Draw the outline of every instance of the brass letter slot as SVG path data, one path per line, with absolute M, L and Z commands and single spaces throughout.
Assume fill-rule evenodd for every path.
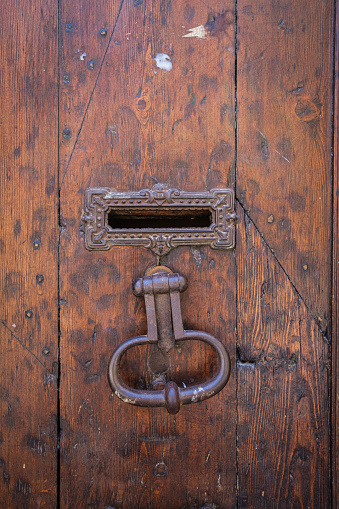
M 172 248 L 183 245 L 207 245 L 216 249 L 228 249 L 233 248 L 235 243 L 234 210 L 234 194 L 232 189 L 214 189 L 208 192 L 188 192 L 172 189 L 162 184 L 157 184 L 151 189 L 144 189 L 138 192 L 119 192 L 106 188 L 90 188 L 86 190 L 85 201 L 85 211 L 82 221 L 84 226 L 86 247 L 91 250 L 107 250 L 114 246 L 132 245 L 137 246 L 142 246 L 151 250 L 157 255 L 162 256 L 169 252 Z

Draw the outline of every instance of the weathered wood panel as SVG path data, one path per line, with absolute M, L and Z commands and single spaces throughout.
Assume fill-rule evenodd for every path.
M 245 508 L 298 507 L 330 507 L 329 461 L 330 457 L 329 428 L 329 357 L 328 344 L 317 325 L 251 221 L 238 206 L 237 268 L 238 322 L 238 359 L 237 363 L 238 397 L 238 445 L 239 507 Z
M 58 46 L 57 23 L 58 15 L 56 2 L 38 0 L 34 3 L 21 0 L 1 3 L 0 10 L 1 107 L 0 142 L 1 161 L 0 180 L 1 205 L 0 244 L 1 255 L 0 278 L 1 309 L 0 314 L 1 369 L 0 376 L 1 425 L 0 466 L 1 479 L 0 490 L 1 507 L 15 508 L 56 507 L 57 479 L 56 449 L 57 441 L 57 370 L 58 347 L 57 256 L 58 231 L 57 208 L 57 159 L 58 147 L 57 104 Z
M 106 375 L 107 364 L 114 348 L 126 338 L 145 332 L 145 315 L 143 303 L 132 295 L 132 279 L 142 275 L 147 265 L 155 261 L 153 255 L 142 249 L 122 248 L 103 253 L 87 253 L 79 229 L 83 205 L 83 192 L 89 186 L 108 186 L 123 190 L 137 190 L 159 181 L 187 190 L 202 190 L 234 184 L 234 25 L 233 4 L 217 1 L 207 5 L 203 2 L 139 2 L 124 1 L 96 85 L 86 93 L 91 98 L 73 154 L 61 188 L 61 211 L 64 228 L 61 239 L 61 361 L 63 376 L 61 385 L 62 441 L 61 489 L 63 506 L 163 508 L 200 507 L 207 503 L 229 508 L 236 506 L 236 448 L 235 379 L 233 375 L 225 390 L 211 401 L 183 408 L 175 418 L 167 415 L 163 409 L 150 410 L 133 408 L 111 397 Z M 202 249 L 183 249 L 172 253 L 164 260 L 187 277 L 190 286 L 181 298 L 186 327 L 209 331 L 225 342 L 235 365 L 235 279 L 234 256 Z M 207 349 L 188 346 L 176 354 L 183 373 L 200 364 L 206 373 L 210 372 L 211 358 Z M 156 54 L 167 54 L 173 67 L 167 72 L 156 65 Z M 144 372 L 145 360 L 139 351 L 133 366 Z M 96 29 L 83 44 L 91 52 L 91 40 L 97 36 Z M 203 27 L 196 31 L 203 38 L 190 36 L 193 27 Z
M 85 113 L 91 99 L 91 93 L 95 86 L 116 21 L 118 16 L 121 0 L 104 1 L 94 3 L 88 2 L 60 2 L 60 17 L 61 21 L 60 32 L 60 108 L 59 112 L 60 132 L 60 166 L 61 180 L 67 168 L 79 133 L 81 129 Z
M 238 4 L 238 47 L 237 58 L 238 151 L 237 196 L 268 243 L 314 317 L 325 332 L 330 311 L 330 298 L 331 180 L 331 139 L 332 13 L 332 2 L 264 0 L 250 3 L 240 0 Z

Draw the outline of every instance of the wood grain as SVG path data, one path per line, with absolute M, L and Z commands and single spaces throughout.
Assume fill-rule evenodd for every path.
M 318 0 L 295 2 L 268 0 L 252 3 L 215 0 L 207 2 L 132 0 L 59 2 L 60 8 L 49 0 L 12 0 L 1 5 L 1 161 L 0 288 L 2 297 L 0 316 L 1 368 L 0 493 L 1 507 L 126 508 L 154 509 L 331 507 L 330 449 L 332 437 L 332 507 L 337 507 L 339 463 L 338 345 L 336 340 L 338 328 L 338 96 L 334 104 L 333 253 L 332 330 L 332 427 L 330 431 L 330 380 L 327 324 L 330 311 L 331 76 L 332 4 Z M 80 226 L 85 188 L 103 185 L 122 190 L 138 190 L 159 181 L 188 191 L 237 186 L 238 211 L 237 246 L 235 254 L 194 247 L 176 249 L 160 261 L 186 276 L 189 286 L 181 298 L 185 329 L 200 329 L 218 337 L 231 353 L 232 375 L 225 389 L 212 400 L 184 407 L 174 418 L 161 409 L 133 408 L 112 396 L 107 380 L 107 364 L 114 349 L 125 339 L 146 332 L 145 306 L 132 292 L 132 282 L 157 260 L 145 249 L 121 248 L 95 253 L 86 251 Z M 170 375 L 179 383 L 195 383 L 212 373 L 215 360 L 208 347 L 187 341 L 172 352 Z M 122 368 L 130 385 L 150 386 L 153 348 L 131 351 Z M 58 365 L 58 267 L 59 223 L 60 227 L 60 361 Z M 156 55 L 166 53 L 173 67 L 168 72 L 157 66 Z M 59 416 L 61 432 L 60 482 L 58 486 L 57 437 Z M 57 393 L 59 369 L 61 406 L 58 417 Z M 338 37 L 337 33 L 334 71 L 338 74 Z M 60 215 L 58 224 L 58 180 L 60 185 Z
M 60 2 L 60 17 L 61 21 L 60 32 L 60 106 L 59 111 L 60 133 L 60 144 L 59 148 L 61 183 L 64 174 L 67 169 L 87 109 L 108 47 L 110 42 L 121 4 L 121 0 L 99 2 L 100 6 L 86 2 Z
M 58 16 L 56 2 L 38 0 L 33 3 L 25 0 L 13 1 L 0 5 L 1 25 L 1 106 L 0 141 L 1 161 L 0 182 L 1 204 L 0 245 L 1 255 L 0 278 L 1 309 L 0 314 L 1 368 L 0 381 L 1 420 L 0 471 L 1 475 L 0 490 L 1 508 L 56 507 L 57 477 L 56 451 L 57 439 L 57 369 L 58 349 L 57 258 L 58 228 L 57 211 L 57 164 L 58 144 L 57 105 L 58 45 L 57 24 Z
M 238 112 L 237 151 L 238 155 L 237 192 L 238 198 L 268 243 L 312 314 L 320 324 L 322 330 L 326 331 L 330 310 L 330 275 L 331 203 L 329 190 L 331 186 L 331 89 L 332 63 L 332 3 L 319 0 L 292 2 L 283 2 L 279 0 L 264 0 L 250 4 L 246 1 L 240 0 L 238 4 L 237 99 Z
M 317 325 L 251 221 L 243 212 L 242 208 L 238 206 L 238 235 L 237 239 L 238 353 L 237 369 L 238 391 L 238 441 L 239 507 L 246 508 L 295 507 L 330 507 L 329 464 L 330 450 L 328 420 L 330 411 L 329 394 L 329 353 L 328 344 Z
M 233 3 L 215 1 L 208 5 L 203 2 L 138 2 L 124 1 L 95 87 L 85 82 L 83 96 L 91 97 L 68 169 L 62 178 L 61 207 L 63 230 L 61 241 L 61 361 L 63 376 L 61 385 L 62 443 L 61 487 L 63 507 L 175 508 L 198 507 L 208 504 L 227 508 L 236 507 L 235 377 L 231 378 L 226 390 L 210 401 L 184 408 L 174 417 L 159 409 L 133 408 L 112 397 L 108 386 L 106 372 L 110 356 L 119 343 L 146 330 L 144 304 L 132 294 L 132 280 L 142 275 L 147 266 L 156 260 L 147 250 L 129 248 L 113 249 L 104 253 L 87 253 L 79 229 L 83 205 L 83 192 L 89 186 L 107 186 L 123 190 L 138 190 L 159 181 L 188 190 L 201 190 L 234 185 L 234 22 Z M 190 288 L 181 296 L 186 328 L 206 330 L 220 338 L 227 347 L 235 366 L 235 271 L 233 255 L 201 249 L 178 249 L 162 261 L 187 276 Z M 183 374 L 192 373 L 190 366 L 201 365 L 209 374 L 211 361 L 207 349 L 187 345 L 178 355 Z M 157 67 L 155 58 L 158 53 L 168 54 L 173 67 L 167 72 Z M 189 29 L 203 25 L 206 31 L 205 39 L 187 37 Z M 146 359 L 137 351 L 133 366 L 143 375 Z M 94 30 L 83 42 L 91 54 L 92 40 L 98 36 Z M 77 88 L 73 89 L 74 98 L 66 100 L 78 103 Z M 72 61 L 64 63 L 72 74 Z

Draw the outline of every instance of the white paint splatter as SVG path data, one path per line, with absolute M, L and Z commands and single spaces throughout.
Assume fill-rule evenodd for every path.
M 84 61 L 84 59 L 87 55 L 85 52 L 80 55 L 80 60 Z
M 205 28 L 203 25 L 201 25 L 190 29 L 188 29 L 189 33 L 185 35 L 181 36 L 184 38 L 189 38 L 194 37 L 200 39 L 206 39 L 207 33 L 206 29 Z
M 171 71 L 171 70 L 173 66 L 171 60 L 171 59 L 167 54 L 159 53 L 158 53 L 154 59 L 156 62 L 157 67 L 163 70 L 167 71 Z

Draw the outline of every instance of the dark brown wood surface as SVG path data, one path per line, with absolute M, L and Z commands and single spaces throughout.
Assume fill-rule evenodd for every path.
M 59 42 L 60 50 L 60 107 L 59 111 L 60 133 L 60 146 L 59 150 L 60 164 L 59 169 L 61 177 L 61 182 L 67 168 L 90 101 L 92 93 L 102 66 L 108 44 L 118 16 L 121 0 L 101 1 L 99 5 L 88 2 L 60 2 L 60 38 Z
M 243 0 L 238 2 L 237 103 L 238 107 L 237 154 L 237 197 L 256 225 L 313 316 L 325 333 L 330 313 L 331 237 L 331 112 L 332 50 L 332 2 L 263 0 L 251 3 Z
M 237 252 L 238 354 L 237 370 L 238 422 L 238 461 L 239 507 L 308 507 L 321 508 L 330 507 L 330 493 L 327 481 L 329 469 L 330 448 L 328 431 L 329 409 L 329 344 L 252 222 L 239 206 L 238 208 Z
M 338 461 L 337 443 L 339 412 L 337 393 L 338 348 L 335 339 L 330 349 L 329 317 L 332 310 L 333 337 L 338 331 L 337 297 L 338 279 L 334 279 L 331 305 L 331 85 L 333 78 L 333 2 L 262 0 L 258 2 L 113 0 L 66 2 L 12 0 L 1 5 L 1 172 L 0 177 L 2 222 L 0 226 L 1 352 L 0 507 L 9 508 L 45 507 L 106 509 L 336 508 Z M 142 248 L 115 248 L 103 253 L 86 251 L 81 222 L 86 188 L 103 186 L 126 191 L 152 187 L 156 181 L 191 192 L 227 186 L 235 189 L 238 215 L 236 249 L 227 253 L 198 247 L 176 249 L 160 260 L 188 279 L 188 289 L 180 296 L 185 328 L 207 331 L 221 340 L 231 354 L 232 372 L 226 388 L 212 400 L 183 407 L 175 417 L 163 410 L 131 407 L 112 395 L 107 379 L 107 366 L 114 349 L 127 338 L 147 332 L 144 301 L 132 294 L 132 282 L 158 259 Z M 186 342 L 173 350 L 171 374 L 176 381 L 191 384 L 211 374 L 216 361 L 210 350 L 198 342 Z M 155 348 L 137 348 L 127 355 L 122 367 L 125 380 L 138 387 L 149 387 Z M 337 275 L 338 173 L 333 174 L 333 274 Z M 162 52 L 168 56 L 173 67 L 167 71 L 157 67 L 156 56 Z M 334 135 L 334 169 L 338 163 L 338 137 Z M 338 121 L 338 99 L 335 95 L 335 129 Z M 338 73 L 338 46 L 334 68 Z M 330 364 L 332 355 L 332 394 Z
M 1 165 L 0 182 L 1 204 L 0 245 L 1 257 L 0 280 L 1 309 L 0 316 L 1 365 L 0 382 L 1 419 L 0 442 L 0 504 L 1 508 L 56 507 L 57 483 L 57 394 L 58 356 L 58 305 L 57 298 L 58 276 L 57 256 L 58 230 L 57 208 L 58 98 L 57 90 L 58 62 L 57 7 L 54 2 L 38 0 L 34 3 L 23 0 L 19 2 L 0 3 L 1 43 L 0 48 L 1 70 L 1 132 L 0 139 Z
M 180 2 L 123 2 L 112 37 L 108 39 L 100 74 L 94 87 L 88 80 L 87 96 L 91 98 L 71 160 L 61 185 L 61 210 L 64 230 L 61 237 L 61 297 L 64 302 L 61 312 L 61 361 L 63 376 L 61 383 L 62 442 L 61 487 L 63 507 L 78 505 L 151 508 L 200 507 L 207 503 L 230 508 L 236 506 L 236 392 L 234 375 L 225 391 L 211 401 L 181 409 L 179 416 L 171 417 L 162 409 L 147 410 L 130 407 L 111 396 L 107 381 L 107 363 L 114 349 L 126 338 L 145 332 L 145 313 L 143 303 L 132 294 L 132 279 L 142 276 L 148 264 L 156 261 L 153 255 L 144 250 L 127 248 L 101 253 L 86 252 L 79 230 L 84 190 L 90 186 L 108 186 L 121 190 L 138 190 L 159 181 L 188 190 L 234 186 L 234 16 L 231 5 L 216 1 L 209 7 L 203 1 L 190 5 Z M 187 276 L 189 287 L 181 299 L 186 328 L 206 330 L 221 338 L 229 350 L 235 367 L 235 260 L 233 255 L 196 248 L 176 250 L 163 261 Z M 184 377 L 194 377 L 191 365 L 200 365 L 203 372 L 209 372 L 209 354 L 204 348 L 187 345 L 179 356 L 178 361 Z M 171 57 L 173 68 L 167 72 L 157 67 L 155 59 L 160 52 Z M 186 37 L 190 28 L 207 25 L 205 38 Z M 99 36 L 94 29 L 84 46 L 91 55 L 91 41 Z M 142 376 L 145 360 L 141 357 L 134 366 Z M 72 61 L 63 63 L 72 72 Z

